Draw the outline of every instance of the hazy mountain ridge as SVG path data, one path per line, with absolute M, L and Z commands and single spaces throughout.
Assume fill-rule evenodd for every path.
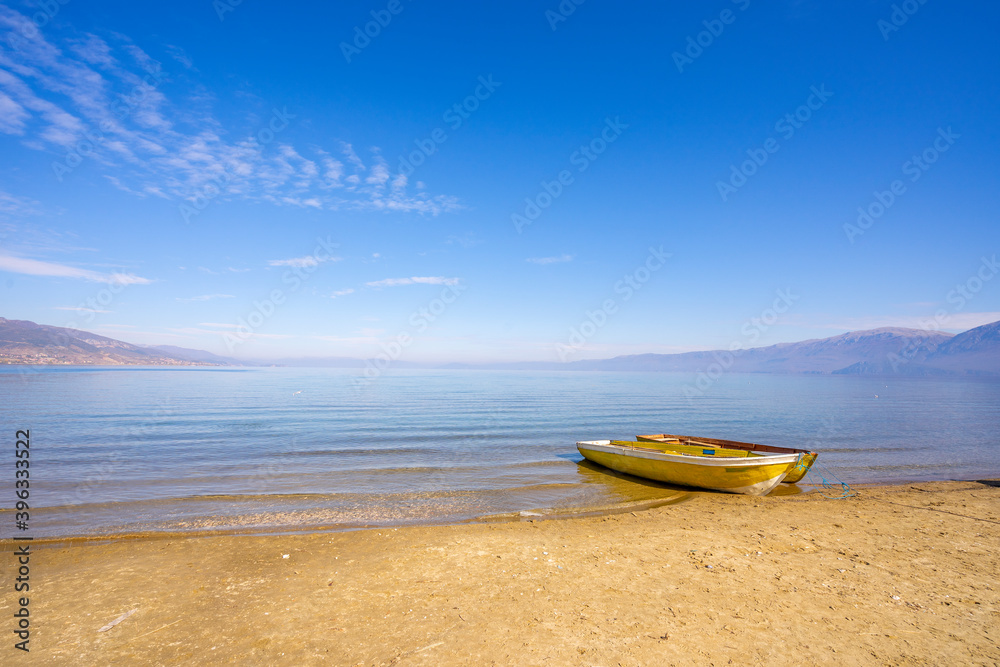
M 146 348 L 81 330 L 37 324 L 29 321 L 0 318 L 0 364 L 93 365 L 203 365 L 206 363 L 178 357 L 154 348 Z
M 719 350 L 672 354 L 648 354 L 621 356 L 610 359 L 571 362 L 568 366 L 583 370 L 610 370 L 700 372 L 717 363 L 726 370 L 741 372 L 805 373 L 837 373 L 859 363 L 878 364 L 905 349 L 916 349 L 921 359 L 946 341 L 952 338 L 952 334 L 900 328 L 882 328 L 874 330 L 851 332 L 824 339 L 814 339 L 793 343 L 781 343 L 770 346 L 733 351 Z
M 719 370 L 739 372 L 887 375 L 1000 375 L 1000 320 L 959 334 L 891 327 L 845 333 L 832 337 L 733 351 L 718 350 L 671 354 L 644 354 L 620 356 L 608 359 L 567 362 L 533 362 L 478 364 L 419 364 L 399 359 L 390 365 L 395 369 L 418 368 L 459 369 L 667 372 L 715 372 Z M 167 345 L 138 346 L 84 331 L 0 318 L 0 364 L 162 365 L 201 365 L 365 368 L 370 365 L 379 368 L 381 364 L 368 360 L 340 357 L 242 361 L 204 351 Z
M 936 348 L 923 362 L 927 368 L 948 372 L 964 372 L 968 374 L 983 375 L 1000 374 L 1000 321 L 981 326 L 959 334 Z
M 738 372 L 890 375 L 1000 375 L 1000 321 L 958 334 L 893 327 L 851 332 L 827 338 L 785 343 L 731 352 L 722 350 L 669 354 L 651 353 L 621 356 L 600 360 L 583 360 L 564 364 L 543 362 L 500 364 L 484 366 L 454 364 L 449 367 L 474 368 L 483 367 L 514 370 L 567 370 L 665 372 L 707 372 L 711 369 Z
M 241 366 L 250 364 L 231 357 L 224 357 L 207 351 L 170 345 L 156 345 L 152 346 L 143 346 L 144 349 L 153 350 L 157 350 L 159 353 L 166 354 L 178 359 L 185 359 L 191 361 L 222 365 L 232 365 Z

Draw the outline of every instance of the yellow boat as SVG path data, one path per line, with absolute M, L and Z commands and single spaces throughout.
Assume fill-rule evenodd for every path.
M 578 451 L 587 459 L 616 471 L 667 483 L 756 496 L 766 495 L 784 479 L 802 460 L 804 454 L 764 454 L 743 450 L 667 442 L 643 442 L 599 440 L 577 442 Z
M 657 434 L 653 435 L 636 435 L 638 441 L 660 442 L 676 444 L 685 444 L 690 443 L 722 448 L 774 454 L 787 454 L 800 453 L 804 454 L 802 461 L 785 478 L 782 482 L 791 484 L 800 481 L 807 473 L 818 457 L 818 453 L 808 450 L 736 441 L 667 434 Z

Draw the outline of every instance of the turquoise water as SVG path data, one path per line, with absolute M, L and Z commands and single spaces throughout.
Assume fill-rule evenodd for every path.
M 820 451 L 821 473 L 855 483 L 1000 477 L 1000 380 L 886 379 L 838 376 L 724 375 L 699 398 L 686 398 L 683 388 L 695 379 L 689 374 L 466 371 L 402 371 L 384 375 L 365 387 L 356 387 L 357 369 L 166 369 L 51 367 L 0 367 L 3 427 L 12 488 L 14 430 L 31 429 L 32 530 L 35 535 L 88 535 L 155 530 L 343 528 L 431 521 L 459 521 L 512 512 L 590 507 L 674 497 L 678 490 L 613 474 L 580 461 L 576 440 L 631 437 L 638 433 L 670 432 L 811 448 Z M 9 536 L 14 518 L 2 511 L 0 535 Z M 820 483 L 819 474 L 811 473 L 805 483 Z

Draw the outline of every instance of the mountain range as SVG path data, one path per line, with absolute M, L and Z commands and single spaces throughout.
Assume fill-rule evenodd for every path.
M 0 318 L 0 364 L 91 365 L 140 365 L 163 366 L 208 365 L 243 365 L 240 361 L 219 356 L 208 352 L 165 345 L 159 346 L 139 346 L 81 330 L 37 324 L 29 321 Z
M 539 362 L 431 365 L 400 361 L 392 362 L 395 368 L 440 368 L 463 369 L 674 372 L 716 373 L 721 370 L 739 372 L 880 375 L 1000 375 L 1000 325 L 999 321 L 956 334 L 905 328 L 887 328 L 850 332 L 833 337 L 731 351 L 720 350 L 670 354 L 643 354 L 563 363 Z M 250 362 L 222 356 L 205 351 L 166 345 L 140 346 L 79 330 L 42 325 L 27 321 L 0 318 L 0 364 L 125 365 L 315 366 L 364 368 L 373 362 L 354 358 L 300 358 Z

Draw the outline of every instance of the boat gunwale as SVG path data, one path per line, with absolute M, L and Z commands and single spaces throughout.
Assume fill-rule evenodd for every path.
M 756 467 L 773 465 L 798 463 L 802 453 L 764 455 L 752 458 L 746 457 L 717 457 L 705 455 L 687 454 L 674 454 L 655 449 L 642 447 L 631 447 L 612 444 L 612 440 L 598 440 L 596 441 L 577 441 L 577 446 L 579 450 L 587 449 L 595 451 L 688 465 L 707 465 L 721 467 Z
M 669 439 L 678 440 L 680 445 L 688 441 L 694 443 L 702 443 L 713 446 L 724 448 L 763 452 L 786 454 L 796 453 L 811 454 L 819 454 L 812 450 L 738 441 L 672 434 L 661 433 L 646 435 L 636 435 L 637 441 L 656 442 L 665 442 Z

